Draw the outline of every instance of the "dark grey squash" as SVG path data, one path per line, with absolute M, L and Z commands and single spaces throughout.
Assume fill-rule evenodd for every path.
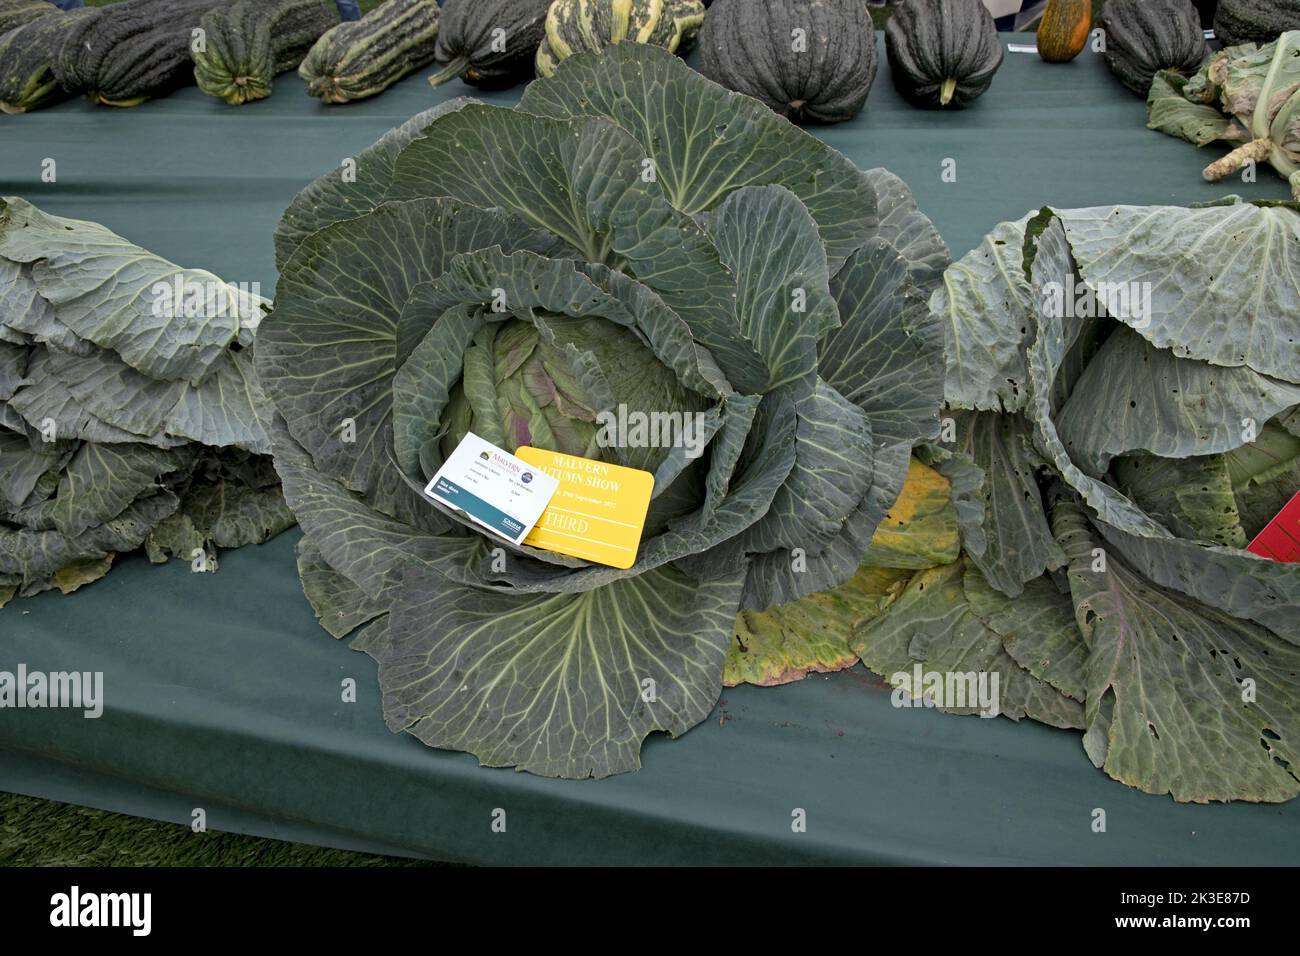
M 30 22 L 59 13 L 59 8 L 44 0 L 0 0 L 0 37 Z
M 1105 59 L 1112 72 L 1131 90 L 1145 97 L 1149 91 L 1155 72 L 1169 69 L 1188 77 L 1197 71 L 1210 51 L 1200 23 L 1199 13 L 1190 0 L 1107 0 L 1097 23 L 1105 32 Z
M 1225 47 L 1249 42 L 1266 43 L 1274 41 L 1283 32 L 1300 29 L 1300 0 L 1220 0 L 1216 10 L 1214 25 L 1216 36 Z
M 0 36 L 0 113 L 18 113 L 33 110 L 67 98 L 69 94 L 62 88 L 54 74 L 52 64 L 64 35 L 76 20 L 92 14 L 88 7 L 71 11 L 58 11 L 56 15 L 37 18 Z
M 862 109 L 874 81 L 878 64 L 873 24 L 865 4 L 859 0 L 717 0 L 711 6 L 699 38 L 701 73 L 723 86 L 761 100 L 778 113 L 796 122 L 836 123 L 850 119 Z
M 1003 51 L 992 15 L 980 0 L 900 0 L 886 26 L 886 50 L 893 81 L 902 96 L 914 105 L 926 108 L 965 108 L 988 89 L 1003 60 Z
M 532 77 L 536 52 L 543 39 L 550 0 L 445 0 L 435 57 L 445 68 L 430 77 L 430 84 L 437 86 L 458 76 L 468 84 L 484 87 L 507 87 Z
M 132 106 L 194 82 L 190 47 L 192 33 L 205 13 L 226 0 L 171 0 L 161 4 L 155 0 L 127 0 L 97 9 L 88 16 L 78 19 L 66 33 L 52 66 L 60 83 L 68 92 L 79 92 L 104 105 Z

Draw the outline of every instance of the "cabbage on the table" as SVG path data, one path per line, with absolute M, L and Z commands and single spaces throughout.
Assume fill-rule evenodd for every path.
M 0 199 L 0 607 L 14 596 L 57 587 L 66 593 L 107 574 L 115 555 L 144 546 L 155 562 L 174 555 L 206 570 L 215 565 L 213 550 L 260 542 L 292 524 L 268 456 L 267 401 L 254 380 L 250 345 L 267 303 L 247 289 L 231 285 L 204 271 L 183 269 L 132 244 L 98 224 L 47 215 L 20 198 Z
M 1002 669 L 1012 661 L 1040 683 L 1002 681 L 1007 705 L 1058 726 L 1082 726 L 1084 750 L 1096 765 L 1121 782 L 1182 801 L 1290 799 L 1300 790 L 1300 566 L 1260 558 L 1243 548 L 1300 487 L 1300 215 L 1294 204 L 1249 204 L 1235 198 L 1200 208 L 1119 206 L 1042 212 L 996 228 L 981 245 L 949 268 L 931 303 L 945 330 L 951 431 L 932 453 L 936 466 L 951 479 L 966 552 L 961 562 L 918 574 L 884 612 L 858 629 L 856 646 L 864 662 L 888 676 L 921 660 L 929 670 Z
M 272 435 L 285 493 L 305 532 L 299 560 L 304 588 L 325 627 L 377 659 L 386 722 L 433 746 L 472 752 L 485 764 L 566 777 L 602 776 L 638 767 L 641 742 L 654 730 L 680 734 L 703 719 L 716 703 L 738 610 L 760 611 L 850 582 L 906 477 L 915 444 L 938 436 L 943 379 L 942 336 L 926 302 L 948 259 L 945 247 L 900 180 L 882 169 L 866 172 L 754 101 L 717 87 L 665 52 L 641 44 L 566 59 L 554 76 L 531 84 L 517 110 L 458 100 L 417 116 L 357 156 L 356 169 L 333 172 L 305 189 L 285 213 L 276 237 L 281 274 L 276 307 L 258 335 L 258 370 L 279 416 Z M 524 443 L 592 455 L 654 472 L 655 492 L 636 564 L 626 571 L 506 543 L 435 507 L 420 492 L 458 437 L 469 429 L 512 450 Z M 680 443 L 654 449 L 593 441 L 593 417 L 623 407 L 628 411 L 698 413 L 706 450 L 692 459 Z

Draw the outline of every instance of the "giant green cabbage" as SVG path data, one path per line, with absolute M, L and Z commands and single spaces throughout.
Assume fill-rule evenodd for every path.
M 1182 801 L 1285 801 L 1300 791 L 1300 565 L 1277 563 L 1243 549 L 1300 486 L 1300 212 L 1294 204 L 1250 204 L 1234 199 L 1200 208 L 1118 206 L 1069 210 L 1050 209 L 996 228 L 980 246 L 950 267 L 931 303 L 946 333 L 948 433 L 932 455 L 952 482 L 966 550 L 961 562 L 918 574 L 884 612 L 859 628 L 855 648 L 868 665 L 889 676 L 921 660 L 928 670 L 990 670 L 1003 672 L 1004 704 L 1056 725 L 1083 728 L 1083 748 L 1095 764 L 1123 783 Z M 1040 684 L 1027 686 L 1021 668 Z
M 485 764 L 566 777 L 601 776 L 637 768 L 642 740 L 654 730 L 679 735 L 703 719 L 715 704 L 738 610 L 761 611 L 852 580 L 875 530 L 904 483 L 914 445 L 938 436 L 943 340 L 926 302 L 948 259 L 945 247 L 900 180 L 883 170 L 864 171 L 751 99 L 726 92 L 663 51 L 633 43 L 571 58 L 528 88 L 517 110 L 459 100 L 414 117 L 358 156 L 355 170 L 333 172 L 305 189 L 285 213 L 276 236 L 281 272 L 276 307 L 258 335 L 258 374 L 279 415 L 272 436 L 286 495 L 303 528 L 300 577 L 324 627 L 377 659 L 386 722 L 433 746 L 472 752 Z M 498 541 L 428 501 L 420 491 L 461 435 L 470 429 L 512 450 L 524 443 L 601 457 L 654 472 L 655 493 L 636 564 L 626 572 Z M 618 408 L 699 414 L 705 453 L 692 459 L 681 443 L 650 449 L 595 440 L 591 423 Z
M 47 215 L 19 198 L 0 199 L 0 607 L 14 596 L 58 587 L 66 593 L 106 574 L 116 554 L 144 547 L 156 562 L 173 555 L 192 561 L 203 550 L 202 569 L 212 568 L 211 550 L 259 542 L 292 524 L 268 456 L 267 401 L 255 381 L 250 345 L 267 302 L 206 272 L 181 268 L 130 243 L 98 224 Z

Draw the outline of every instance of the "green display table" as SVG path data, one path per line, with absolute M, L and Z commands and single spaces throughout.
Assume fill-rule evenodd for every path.
M 49 593 L 0 610 L 0 669 L 103 671 L 105 708 L 98 720 L 67 710 L 0 710 L 0 788 L 178 822 L 202 807 L 208 827 L 355 848 L 485 863 L 869 862 L 908 863 L 1284 864 L 1300 860 L 1300 801 L 1284 806 L 1183 806 L 1122 787 L 1091 767 L 1074 732 L 892 707 L 888 688 L 862 668 L 774 689 L 729 689 L 712 717 L 678 741 L 648 740 L 639 773 L 597 781 L 558 781 L 481 767 L 468 755 L 434 751 L 383 726 L 372 661 L 320 631 L 298 586 L 291 532 L 263 546 L 224 554 L 216 575 L 124 558 L 106 579 L 70 597 Z M 74 103 L 1 121 L 0 194 L 19 194 L 53 213 L 98 221 L 170 259 L 273 291 L 272 236 L 280 212 L 299 188 L 438 99 L 472 92 L 456 83 L 434 92 L 418 74 L 368 103 L 329 109 L 306 97 L 296 76 L 285 75 L 270 100 L 235 109 L 190 90 L 127 112 Z M 941 115 L 913 110 L 896 97 L 884 64 L 866 111 L 856 121 L 816 132 L 863 167 L 885 165 L 903 177 L 957 255 L 967 251 L 998 222 L 1045 204 L 1192 203 L 1238 191 L 1255 198 L 1286 196 L 1284 183 L 1264 169 L 1257 184 L 1206 184 L 1198 176 L 1209 155 L 1144 128 L 1144 106 L 1108 75 L 1099 57 L 1087 52 L 1074 63 L 1049 67 L 1032 55 L 1010 54 L 991 91 L 969 112 Z M 1093 832 L 1094 809 L 1106 810 L 1106 833 Z M 342 700 L 347 678 L 356 680 L 357 702 Z M 797 809 L 806 811 L 806 832 L 791 831 Z M 511 104 L 517 92 L 484 97 Z

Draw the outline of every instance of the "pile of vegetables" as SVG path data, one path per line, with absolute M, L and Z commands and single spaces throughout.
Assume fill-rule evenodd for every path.
M 1281 204 L 1045 210 L 999 227 L 957 264 L 899 181 L 881 169 L 864 173 L 754 100 L 729 94 L 654 45 L 624 44 L 566 59 L 510 110 L 459 99 L 414 117 L 361 154 L 355 184 L 332 172 L 299 194 L 278 227 L 279 301 L 259 336 L 258 372 L 276 413 L 271 439 L 286 498 L 304 530 L 298 570 L 322 626 L 377 659 L 386 723 L 433 746 L 472 752 L 484 763 L 563 777 L 602 776 L 638 767 L 641 740 L 656 729 L 677 735 L 707 716 L 723 683 L 773 684 L 862 662 L 894 683 L 915 669 L 999 676 L 998 713 L 1080 731 L 1086 755 L 1118 781 L 1183 801 L 1291 799 L 1298 791 L 1300 566 L 1269 562 L 1244 548 L 1300 486 L 1300 212 Z M 420 493 L 441 462 L 470 430 L 511 451 L 524 443 L 646 469 L 657 477 L 637 564 L 625 572 L 491 538 Z M 709 442 L 697 460 L 679 448 L 603 447 L 593 437 L 597 412 L 619 408 L 701 415 Z M 973 702 L 937 701 L 942 709 L 972 714 Z
M 510 110 L 459 100 L 419 114 L 359 155 L 355 183 L 334 172 L 307 187 L 284 214 L 275 238 L 281 273 L 275 310 L 258 332 L 258 373 L 278 416 L 271 435 L 286 497 L 304 530 L 299 563 L 305 591 L 326 629 L 377 659 L 386 722 L 433 746 L 468 751 L 487 764 L 567 777 L 602 776 L 638 767 L 641 741 L 656 729 L 678 735 L 706 717 L 715 703 L 738 611 L 760 611 L 850 582 L 908 475 L 914 445 L 938 437 L 943 378 L 941 333 L 926 303 L 948 261 L 945 247 L 900 180 L 885 170 L 864 171 L 754 100 L 727 92 L 652 44 L 622 44 L 567 58 Z M 653 472 L 656 490 L 635 566 L 625 571 L 502 542 L 420 494 L 457 438 L 470 429 L 510 450 L 524 444 L 599 456 Z M 706 450 L 693 459 L 678 442 L 668 447 L 589 447 L 593 411 L 629 410 L 697 415 Z
M 56 587 L 67 593 L 106 574 L 116 555 L 145 546 L 152 561 L 175 555 L 203 570 L 215 568 L 214 550 L 261 542 L 292 524 L 269 459 L 268 403 L 253 375 L 252 337 L 269 303 L 206 272 L 181 268 L 130 243 L 100 225 L 48 215 L 19 198 L 0 199 L 0 602 Z
M 0 107 L 30 110 L 74 89 L 125 106 L 183 83 L 181 25 L 201 22 L 209 45 L 193 59 L 202 89 L 235 104 L 269 95 L 273 75 L 297 64 L 311 94 L 333 104 L 372 96 L 436 58 L 444 67 L 430 79 L 499 87 L 540 72 L 516 109 L 457 99 L 420 113 L 296 196 L 276 230 L 277 308 L 206 273 L 178 268 L 94 224 L 46 215 L 18 198 L 0 201 L 0 601 L 56 587 L 68 592 L 107 573 L 115 555 L 142 547 L 154 561 L 258 542 L 299 521 L 299 577 L 323 628 L 376 659 L 386 724 L 430 744 L 551 777 L 600 777 L 637 768 L 649 733 L 681 734 L 708 716 L 725 684 L 777 684 L 862 663 L 898 686 L 913 672 L 996 675 L 998 714 L 1080 732 L 1086 756 L 1117 781 L 1181 801 L 1283 801 L 1300 793 L 1300 565 L 1265 560 L 1245 548 L 1300 487 L 1300 210 L 1288 202 L 1040 210 L 999 226 L 957 263 L 896 175 L 855 165 L 782 118 L 836 123 L 861 111 L 877 67 L 865 6 L 840 0 L 717 0 L 707 16 L 698 0 L 388 0 L 360 21 L 340 24 L 325 0 L 185 0 L 164 24 L 139 0 L 102 12 L 33 14 L 23 0 L 0 0 L 16 28 L 0 41 Z M 1188 0 L 1109 0 L 1101 15 L 1111 71 L 1148 99 L 1151 127 L 1192 141 L 1237 147 L 1205 171 L 1216 179 L 1266 160 L 1300 192 L 1300 29 L 1210 54 Z M 469 431 L 512 452 L 526 444 L 651 471 L 655 490 L 635 564 L 626 571 L 503 541 L 422 494 L 426 483 Z M 885 31 L 893 81 L 912 104 L 964 108 L 986 91 L 1002 61 L 1001 44 L 981 0 L 904 0 Z M 602 443 L 599 416 L 667 413 L 695 422 L 702 445 Z M 1052 0 L 1038 38 L 1044 58 L 1062 62 L 1079 53 L 1092 22 L 1090 3 Z M 1268 0 L 1220 4 L 1232 28 L 1270 30 L 1281 21 Z M 703 77 L 675 56 L 699 34 Z M 960 714 L 980 707 L 947 699 L 930 703 Z
M 320 37 L 311 48 L 299 67 L 298 73 L 307 84 L 307 93 L 331 104 L 339 104 L 376 95 L 433 59 L 440 34 L 441 9 L 434 0 L 387 0 L 359 20 L 339 24 Z
M 274 75 L 296 68 L 323 33 L 341 22 L 335 0 L 237 0 L 228 6 L 216 7 L 205 14 L 200 23 L 204 41 L 201 49 L 193 50 L 195 81 L 204 93 L 221 98 L 231 105 L 239 105 L 270 96 Z
M 1149 127 L 1202 146 L 1220 142 L 1236 148 L 1206 167 L 1203 173 L 1206 180 L 1218 181 L 1262 162 L 1270 165 L 1290 183 L 1294 195 L 1300 200 L 1300 30 L 1282 34 L 1275 42 L 1259 45 L 1250 43 L 1216 52 L 1190 80 L 1175 72 L 1163 71 L 1154 76 L 1148 98 Z

